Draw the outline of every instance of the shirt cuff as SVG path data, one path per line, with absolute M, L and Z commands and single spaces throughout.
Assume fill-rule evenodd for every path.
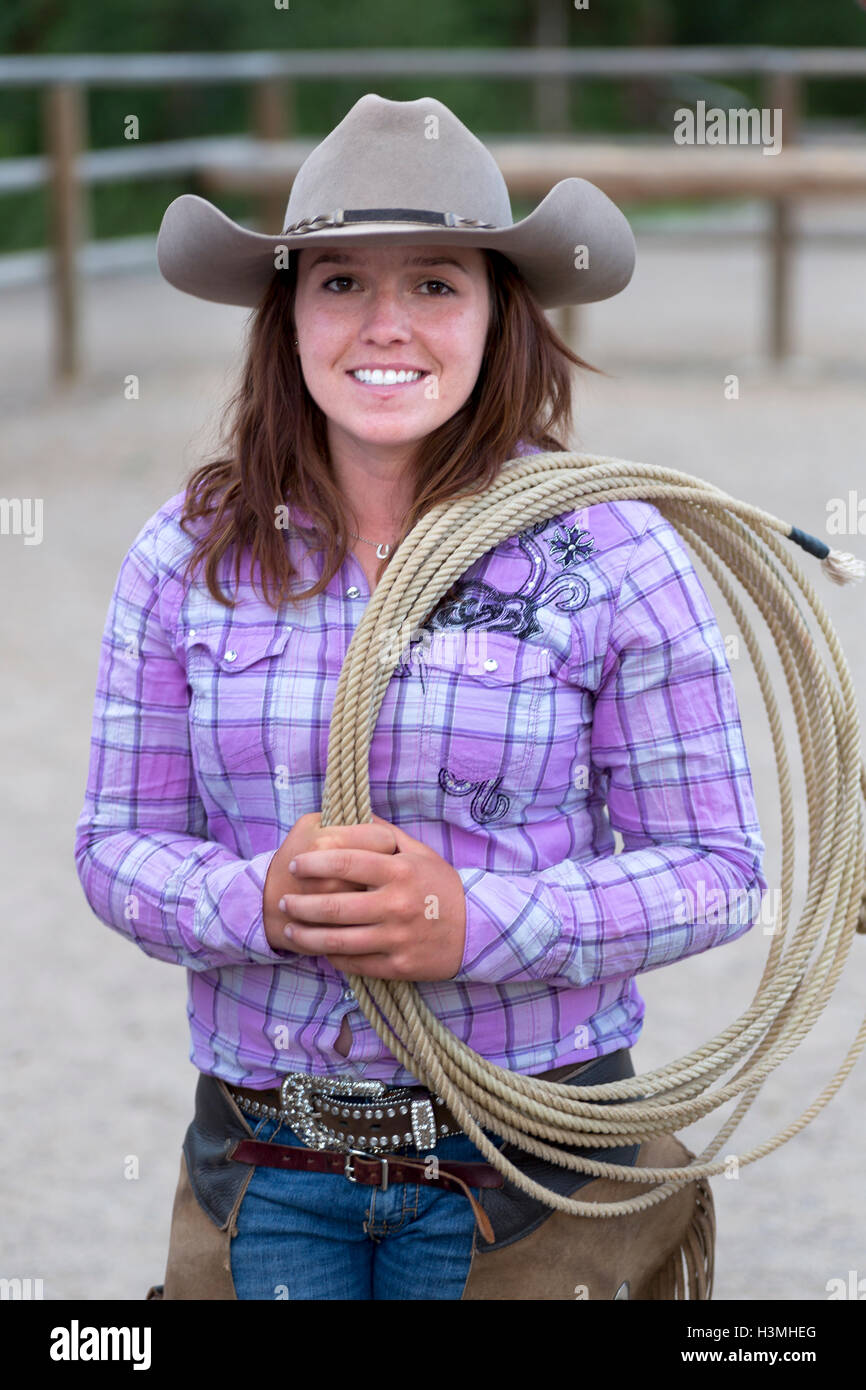
M 261 852 L 248 860 L 237 859 L 205 869 L 195 896 L 191 922 L 192 946 L 202 951 L 203 956 L 213 964 L 219 958 L 221 964 L 272 964 L 284 961 L 293 953 L 273 950 L 267 939 L 263 919 L 263 891 L 269 867 L 277 850 Z
M 555 958 L 554 948 L 561 939 L 564 927 L 551 885 L 540 882 L 536 875 L 505 875 L 475 868 L 463 868 L 456 871 L 463 885 L 466 903 L 466 928 L 463 957 L 459 971 L 451 978 L 457 981 L 482 981 L 494 983 L 546 978 L 551 972 Z

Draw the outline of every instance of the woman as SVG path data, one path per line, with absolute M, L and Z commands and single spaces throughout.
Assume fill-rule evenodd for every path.
M 551 1212 L 502 1181 L 436 1098 L 390 1055 L 360 1010 L 345 975 L 414 980 L 437 1017 L 482 1055 L 510 1069 L 590 1086 L 634 1074 L 630 1053 L 644 1014 L 634 975 L 742 935 L 754 914 L 704 914 L 707 892 L 763 892 L 761 842 L 731 676 L 710 604 L 674 530 L 648 502 L 609 503 L 551 518 L 493 547 L 469 568 L 414 634 L 394 633 L 391 679 L 369 750 L 373 824 L 320 828 L 333 694 L 350 639 L 385 565 L 420 517 L 440 500 L 485 489 L 508 460 L 531 450 L 562 449 L 570 421 L 570 364 L 587 367 L 551 330 L 542 309 L 612 296 L 629 281 L 635 250 L 626 219 L 601 192 L 579 178 L 562 181 L 524 222 L 513 224 L 503 177 L 488 152 L 439 101 L 392 102 L 366 95 L 298 171 L 279 238 L 248 233 L 198 197 L 178 198 L 164 217 L 157 254 L 169 282 L 205 298 L 257 307 L 227 457 L 205 465 L 143 527 L 122 564 L 104 634 L 87 793 L 75 840 L 78 874 L 93 911 L 152 955 L 188 968 L 192 1060 L 201 1073 L 175 1203 L 164 1297 L 410 1299 L 467 1297 L 479 1223 L 495 1250 L 522 1238 Z M 548 1185 L 571 1193 L 591 1178 L 536 1162 Z M 633 1164 L 636 1145 L 589 1154 Z

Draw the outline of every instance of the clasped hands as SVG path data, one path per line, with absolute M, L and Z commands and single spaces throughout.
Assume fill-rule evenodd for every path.
M 300 818 L 270 863 L 263 898 L 263 916 L 268 943 L 275 950 L 325 957 L 342 973 L 397 980 L 427 981 L 451 979 L 460 968 L 464 953 L 466 914 L 464 889 L 457 871 L 434 850 L 378 816 L 361 825 L 321 827 L 320 814 L 310 814 Z

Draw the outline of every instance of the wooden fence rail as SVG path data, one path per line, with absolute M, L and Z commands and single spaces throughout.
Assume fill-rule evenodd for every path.
M 488 139 L 512 192 L 543 196 L 557 180 L 576 172 L 602 186 L 615 199 L 762 196 L 771 204 L 768 351 L 777 360 L 789 353 L 789 262 L 794 234 L 792 210 L 797 198 L 866 193 L 863 161 L 857 150 L 798 149 L 802 87 L 809 78 L 866 78 L 866 50 L 740 46 L 709 48 L 579 48 L 537 46 L 513 50 L 466 49 L 300 50 L 277 52 L 74 55 L 35 55 L 0 59 L 0 87 L 42 89 L 45 156 L 0 160 L 0 194 L 45 185 L 49 194 L 56 333 L 55 370 L 60 381 L 80 373 L 77 252 L 88 230 L 87 190 L 92 184 L 175 173 L 189 173 L 214 188 L 246 187 L 257 195 L 260 226 L 280 230 L 287 196 L 287 181 L 315 141 L 286 141 L 294 132 L 294 83 L 305 80 L 427 77 L 508 78 L 534 81 L 537 92 L 556 80 L 650 78 L 682 92 L 682 78 L 743 75 L 760 77 L 762 107 L 782 110 L 785 150 L 776 158 L 755 160 L 752 151 L 693 150 L 671 144 L 637 152 L 626 142 L 597 147 L 558 138 L 528 152 L 525 143 Z M 201 138 L 88 151 L 87 96 L 90 89 L 181 85 L 218 82 L 250 86 L 252 136 Z

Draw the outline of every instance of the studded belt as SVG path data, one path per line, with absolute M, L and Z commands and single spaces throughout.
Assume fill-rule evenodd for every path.
M 420 1150 L 434 1148 L 440 1138 L 463 1131 L 441 1098 L 420 1085 L 400 1087 L 379 1081 L 288 1073 L 278 1088 L 259 1090 L 231 1085 L 227 1087 L 239 1107 L 251 1116 L 283 1120 L 307 1146 L 317 1149 L 377 1151 L 412 1146 Z

